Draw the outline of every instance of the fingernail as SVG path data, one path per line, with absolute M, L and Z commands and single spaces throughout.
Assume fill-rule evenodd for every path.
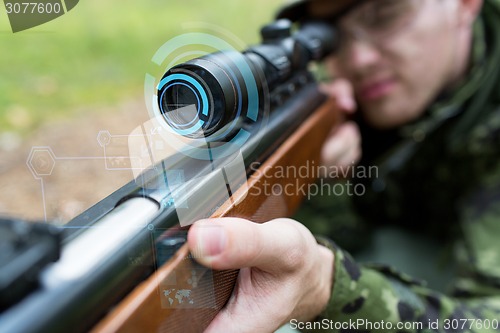
M 205 257 L 212 257 L 218 255 L 223 252 L 226 245 L 227 239 L 227 235 L 225 230 L 222 226 L 216 225 L 201 225 L 196 228 L 199 228 L 197 237 L 198 241 L 199 252 L 198 255 Z

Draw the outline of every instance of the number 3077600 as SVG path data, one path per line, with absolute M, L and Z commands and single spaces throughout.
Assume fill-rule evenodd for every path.
M 60 3 L 25 2 L 21 3 L 11 3 L 7 2 L 5 3 L 7 14 L 34 14 L 38 13 L 39 14 L 43 14 L 60 13 L 62 9 Z

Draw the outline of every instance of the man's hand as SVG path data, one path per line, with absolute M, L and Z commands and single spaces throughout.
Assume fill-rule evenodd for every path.
M 337 168 L 346 168 L 355 165 L 359 160 L 361 156 L 361 138 L 358 126 L 352 121 L 346 121 L 337 127 L 333 128 L 323 146 L 321 154 L 322 164 L 328 168 L 336 167 Z M 334 98 L 341 111 L 346 115 L 350 115 L 354 113 L 356 109 L 356 103 L 353 96 L 352 87 L 348 81 L 342 79 L 338 79 L 329 84 L 322 85 L 321 90 L 330 97 Z M 327 175 L 322 176 L 327 178 Z
M 310 231 L 301 224 L 291 219 L 277 219 L 263 224 L 259 224 L 236 218 L 221 218 L 198 221 L 191 227 L 188 236 L 188 242 L 190 250 L 200 263 L 209 267 L 220 270 L 241 268 L 234 291 L 228 303 L 212 322 L 206 332 L 273 332 L 293 318 L 303 321 L 314 319 L 325 307 L 330 297 L 333 272 L 334 255 L 329 249 L 317 244 Z

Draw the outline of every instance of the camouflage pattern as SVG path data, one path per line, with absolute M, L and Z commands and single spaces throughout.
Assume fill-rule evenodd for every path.
M 360 318 L 375 322 L 421 322 L 423 328 L 407 329 L 377 330 L 358 327 L 358 332 L 500 332 L 500 324 L 497 330 L 470 322 L 463 326 L 459 319 L 500 320 L 500 0 L 486 0 L 480 17 L 476 23 L 471 68 L 466 80 L 453 92 L 439 97 L 422 118 L 411 124 L 393 131 L 377 132 L 360 123 L 363 140 L 363 158 L 360 165 L 378 165 L 380 176 L 376 179 L 354 179 L 367 187 L 367 193 L 359 197 L 316 197 L 305 205 L 296 217 L 305 224 L 316 234 L 322 234 L 334 240 L 330 245 L 336 255 L 334 281 L 331 302 L 318 319 L 327 318 L 337 322 L 346 322 Z M 357 252 L 367 242 L 371 231 L 381 226 L 393 224 L 438 240 L 457 268 L 450 290 L 445 293 L 427 288 L 425 282 L 420 282 L 388 266 L 358 264 L 347 251 Z M 446 320 L 458 319 L 459 326 L 445 327 Z M 439 327 L 428 327 L 431 322 L 439 322 Z M 350 328 L 332 331 L 354 332 Z

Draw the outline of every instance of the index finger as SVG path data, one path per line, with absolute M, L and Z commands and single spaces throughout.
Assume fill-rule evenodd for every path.
M 348 80 L 340 78 L 328 83 L 324 83 L 320 85 L 320 90 L 327 95 L 335 99 L 339 107 L 344 111 L 349 114 L 353 114 L 357 108 L 354 96 L 352 84 Z

